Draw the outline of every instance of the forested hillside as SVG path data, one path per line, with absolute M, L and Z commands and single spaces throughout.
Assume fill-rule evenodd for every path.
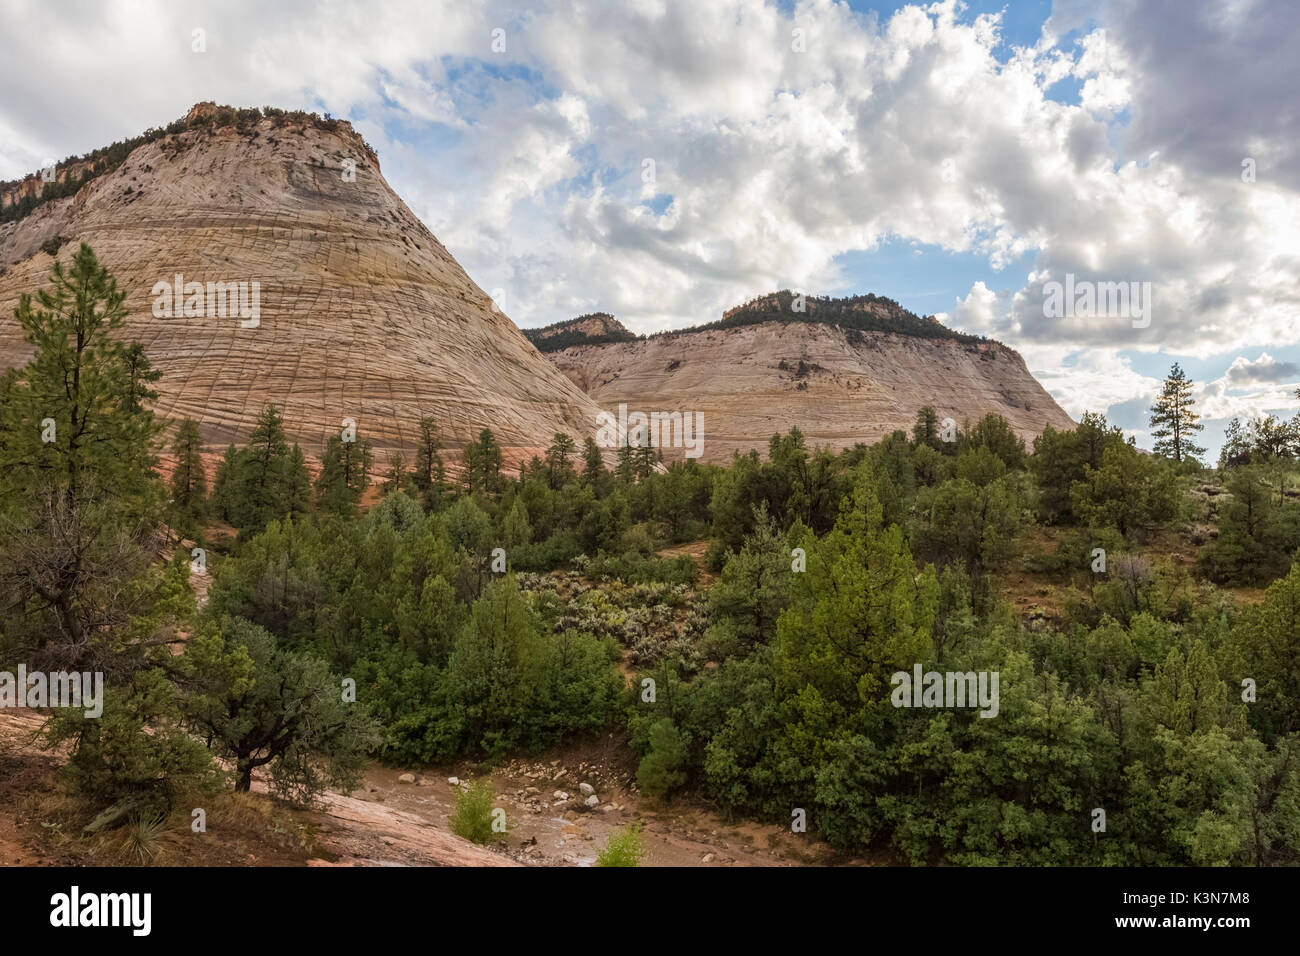
M 418 448 L 377 462 L 364 433 L 332 439 L 319 463 L 288 442 L 274 405 L 208 476 L 194 424 L 158 422 L 148 408 L 156 371 L 138 346 L 117 341 L 123 295 L 86 247 L 16 314 L 36 358 L 0 381 L 0 665 L 103 670 L 109 686 L 102 720 L 65 710 L 48 722 L 47 742 L 71 745 L 65 785 L 88 819 L 110 805 L 143 813 L 188 813 L 191 793 L 248 787 L 258 773 L 286 800 L 307 804 L 329 786 L 348 787 L 368 758 L 404 765 L 533 754 L 584 736 L 617 734 L 634 756 L 640 792 L 659 801 L 701 801 L 731 814 L 806 828 L 846 852 L 872 851 L 904 864 L 1081 865 L 1268 865 L 1300 860 L 1300 508 L 1296 422 L 1247 423 L 1217 470 L 1196 461 L 1195 418 L 1176 370 L 1153 418 L 1179 440 L 1144 453 L 1098 415 L 1026 444 L 995 414 L 946 430 L 932 408 L 919 409 L 914 430 L 835 454 L 808 446 L 796 429 L 723 466 L 684 461 L 660 468 L 654 448 L 624 447 L 611 471 L 592 438 L 557 434 L 549 450 L 511 475 L 489 430 L 456 461 L 445 460 L 435 421 L 423 421 Z M 996 675 L 995 700 L 978 707 L 898 694 L 899 673 Z M 702 560 L 662 551 L 705 541 Z M 198 607 L 191 587 L 202 576 L 206 600 Z

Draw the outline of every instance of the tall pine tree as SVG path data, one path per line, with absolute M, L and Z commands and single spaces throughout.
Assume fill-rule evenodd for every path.
M 1194 401 L 1191 395 L 1194 382 L 1188 379 L 1179 364 L 1175 363 L 1163 385 L 1162 390 L 1150 412 L 1151 435 L 1155 438 L 1154 451 L 1177 462 L 1193 460 L 1204 454 L 1205 448 L 1194 443 L 1195 434 L 1204 428 L 1199 422 L 1200 415 L 1194 411 Z

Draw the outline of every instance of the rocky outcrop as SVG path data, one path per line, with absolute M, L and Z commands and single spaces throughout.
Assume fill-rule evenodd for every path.
M 771 435 L 798 426 L 810 445 L 842 449 L 860 442 L 869 444 L 897 429 L 911 430 L 917 411 L 927 404 L 959 424 L 996 411 L 1028 440 L 1047 427 L 1073 428 L 1073 422 L 1029 372 L 1018 353 L 996 342 L 851 329 L 814 322 L 769 322 L 664 334 L 630 342 L 577 346 L 549 353 L 547 357 L 602 408 L 617 417 L 621 402 L 630 412 L 699 412 L 703 417 L 702 461 L 723 461 L 754 448 L 765 452 Z M 683 450 L 664 447 L 665 460 L 681 457 Z
M 133 149 L 117 168 L 86 183 L 74 196 L 50 200 L 16 222 L 0 224 L 0 368 L 22 364 L 31 355 L 11 315 L 20 294 L 44 287 L 53 259 L 41 247 L 62 236 L 57 255 L 66 262 L 84 240 L 127 292 L 126 337 L 140 341 L 163 376 L 154 410 L 167 419 L 195 418 L 213 449 L 246 437 L 265 402 L 280 405 L 290 437 L 315 454 L 348 418 L 376 445 L 379 466 L 387 449 L 413 449 L 420 417 L 433 417 L 452 453 L 490 426 L 512 462 L 544 450 L 557 430 L 582 438 L 594 431 L 596 406 L 543 358 L 384 181 L 375 156 L 347 123 L 288 114 L 221 123 L 234 111 L 200 103 L 181 132 L 162 135 Z M 245 303 L 260 302 L 255 328 L 207 284 L 244 284 Z M 181 284 L 171 317 L 156 317 L 157 284 Z M 191 301 L 189 283 L 203 283 L 204 294 Z
M 599 344 L 636 340 L 636 336 L 608 313 L 592 313 L 536 329 L 525 329 L 524 334 L 541 352 L 549 352 L 576 345 Z

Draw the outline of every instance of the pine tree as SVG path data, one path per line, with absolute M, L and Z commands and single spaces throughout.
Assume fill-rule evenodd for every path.
M 239 452 L 234 443 L 230 443 L 215 473 L 213 487 L 209 502 L 212 511 L 222 520 L 233 521 L 234 500 L 238 493 L 237 482 Z
M 436 511 L 440 510 L 448 491 L 444 463 L 440 453 L 442 447 L 438 428 L 431 418 L 425 417 L 419 421 L 420 438 L 418 442 L 412 479 L 421 496 L 426 511 Z
M 345 441 L 336 435 L 328 440 L 321 470 L 316 483 L 317 504 L 321 509 L 342 515 L 354 515 L 369 481 L 369 473 L 374 455 L 369 440 Z
M 389 470 L 386 474 L 382 489 L 385 495 L 404 490 L 408 487 L 409 477 L 407 469 L 405 456 L 399 451 L 393 451 L 388 457 Z
M 625 484 L 633 484 L 636 474 L 636 466 L 634 449 L 629 436 L 625 436 L 623 445 L 619 448 L 615 470 L 615 475 L 618 481 Z
M 584 439 L 583 456 L 583 483 L 589 485 L 597 483 L 605 472 L 603 458 L 600 448 L 592 437 L 588 436 Z
M 935 448 L 939 448 L 939 418 L 936 410 L 933 406 L 925 405 L 918 411 L 913 429 L 913 445 L 928 445 Z
M 558 432 L 554 434 L 552 443 L 546 454 L 546 466 L 549 486 L 553 489 L 557 489 L 571 477 L 572 471 L 569 461 L 570 456 L 575 452 L 576 445 L 572 437 L 567 434 Z
M 284 513 L 294 519 L 307 515 L 310 511 L 311 491 L 311 481 L 304 454 L 298 444 L 294 443 L 290 451 L 283 481 Z
M 662 453 L 656 451 L 653 445 L 653 439 L 647 434 L 645 442 L 638 447 L 634 453 L 635 471 L 639 481 L 647 478 L 654 472 L 656 463 L 662 459 Z
M 1205 452 L 1205 448 L 1194 443 L 1194 435 L 1204 427 L 1199 422 L 1200 415 L 1193 408 L 1195 403 L 1191 394 L 1194 382 L 1186 377 L 1179 364 L 1175 363 L 1163 385 L 1162 390 L 1150 412 L 1151 435 L 1156 439 L 1153 449 L 1156 453 L 1180 462 L 1196 459 Z
M 196 536 L 207 508 L 207 492 L 206 477 L 201 457 L 202 439 L 197 422 L 186 418 L 179 426 L 172 448 L 176 461 L 171 478 L 170 487 L 174 521 L 179 532 L 191 537 Z
M 241 528 L 259 531 L 271 520 L 284 514 L 286 506 L 283 484 L 289 458 L 289 448 L 283 428 L 283 420 L 275 404 L 267 404 L 259 416 L 247 446 L 237 458 L 238 480 L 236 484 L 242 500 L 232 502 L 234 523 Z
M 126 347 L 124 354 L 127 376 L 125 398 L 124 403 L 130 412 L 136 412 L 144 408 L 144 403 L 157 398 L 159 394 L 149 387 L 150 383 L 158 381 L 162 374 L 160 370 L 154 369 L 145 354 L 142 345 L 136 341 Z
M 148 545 L 162 505 L 163 485 L 156 471 L 159 427 L 150 411 L 134 398 L 131 368 L 146 369 L 142 356 L 114 336 L 126 317 L 125 294 L 84 243 L 67 269 L 55 262 L 49 288 L 21 297 L 14 315 L 35 355 L 16 376 L 6 376 L 5 401 L 0 410 L 0 595 L 0 651 L 54 669 L 87 665 L 120 671 L 131 669 L 122 650 L 152 636 L 174 610 L 172 593 L 162 583 L 163 568 L 150 566 Z
M 479 440 L 466 445 L 462 459 L 462 478 L 466 491 L 471 494 L 493 495 L 500 491 L 500 473 L 502 465 L 502 452 L 490 429 L 484 428 L 480 433 Z
M 1223 469 L 1250 464 L 1251 458 L 1251 448 L 1249 439 L 1238 418 L 1233 417 L 1229 422 L 1225 430 L 1224 440 L 1219 457 L 1218 468 Z

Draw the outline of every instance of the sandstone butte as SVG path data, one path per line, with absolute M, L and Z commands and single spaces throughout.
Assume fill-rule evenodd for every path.
M 771 435 L 798 425 L 811 446 L 847 447 L 910 427 L 920 406 L 929 405 L 960 423 L 997 411 L 1024 437 L 1073 423 L 1031 375 L 1016 352 L 1000 344 L 778 321 L 635 338 L 605 313 L 529 333 L 535 342 L 565 331 L 630 339 L 554 350 L 542 355 L 383 180 L 377 157 L 346 121 L 321 122 L 302 113 L 232 121 L 233 110 L 203 102 L 172 130 L 132 149 L 118 167 L 0 227 L 0 368 L 22 365 L 31 355 L 12 316 L 19 294 L 44 287 L 55 255 L 66 262 L 85 240 L 127 293 L 126 337 L 140 342 L 162 375 L 154 411 L 172 424 L 187 416 L 198 421 L 213 458 L 231 441 L 244 442 L 266 402 L 280 406 L 289 437 L 316 456 L 349 418 L 376 447 L 377 470 L 393 449 L 412 454 L 421 417 L 437 422 L 451 459 L 486 426 L 492 429 L 512 465 L 543 451 L 555 432 L 595 436 L 599 411 L 700 412 L 704 422 L 703 461 L 726 461 L 733 451 L 764 450 Z M 244 329 L 238 317 L 155 317 L 153 287 L 180 274 L 186 282 L 257 282 L 260 290 L 260 324 Z M 36 176 L 0 190 L 0 208 L 35 190 Z M 84 161 L 59 168 L 60 183 L 89 165 Z
M 664 333 L 629 341 L 574 345 L 548 352 L 547 357 L 602 408 L 617 418 L 622 403 L 631 411 L 697 412 L 703 417 L 703 461 L 721 461 L 756 447 L 765 454 L 769 437 L 798 426 L 810 447 L 826 446 L 838 451 L 860 442 L 871 444 L 899 428 L 910 432 L 918 410 L 928 404 L 960 426 L 992 412 L 1003 416 L 1020 436 L 1030 441 L 1047 426 L 1069 430 L 1075 424 L 1030 373 L 1018 352 L 996 342 L 858 330 L 823 323 L 773 320 L 735 327 Z M 627 330 L 606 320 L 596 328 L 588 318 L 583 328 L 588 334 L 617 336 Z M 540 344 L 564 331 L 562 324 L 532 334 Z M 662 448 L 666 462 L 682 457 L 681 449 Z
M 376 448 L 376 469 L 384 467 L 389 449 L 414 450 L 420 417 L 433 417 L 451 454 L 490 426 L 511 462 L 545 450 L 555 432 L 592 434 L 597 408 L 544 358 L 384 181 L 375 155 L 349 124 L 261 118 L 246 124 L 207 122 L 139 146 L 112 172 L 91 180 L 72 196 L 47 202 L 19 221 L 0 224 L 0 368 L 21 365 L 31 356 L 12 314 L 20 294 L 45 287 L 54 258 L 40 247 L 57 236 L 65 240 L 56 253 L 66 263 L 85 240 L 127 293 L 126 337 L 141 342 L 155 367 L 163 371 L 154 412 L 172 422 L 194 417 L 212 451 L 246 439 L 265 402 L 280 406 L 289 437 L 316 455 L 349 417 Z M 243 329 L 238 317 L 155 318 L 153 286 L 180 273 L 186 282 L 259 282 L 260 326 Z M 217 117 L 218 106 L 199 103 L 186 119 L 193 122 Z M 355 161 L 355 178 L 349 182 L 344 161 Z

